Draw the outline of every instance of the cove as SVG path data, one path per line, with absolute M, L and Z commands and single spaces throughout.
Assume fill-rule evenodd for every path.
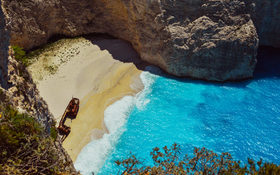
M 114 162 L 115 160 L 126 158 L 130 153 L 134 154 L 147 164 L 152 163 L 149 154 L 154 147 L 170 146 L 175 142 L 182 146 L 182 154 L 191 154 L 194 147 L 205 147 L 217 153 L 230 152 L 234 159 L 239 160 L 245 163 L 248 157 L 258 160 L 261 158 L 267 162 L 280 163 L 280 87 L 280 56 L 279 51 L 266 48 L 259 51 L 258 61 L 254 79 L 242 82 L 214 83 L 176 78 L 166 75 L 155 68 L 149 67 L 146 72 L 142 73 L 141 77 L 145 85 L 145 89 L 135 97 L 126 97 L 109 107 L 105 112 L 105 123 L 111 133 L 98 140 L 94 140 L 83 149 L 75 163 L 75 167 L 84 174 L 90 174 L 93 172 L 99 174 L 118 174 L 118 168 Z

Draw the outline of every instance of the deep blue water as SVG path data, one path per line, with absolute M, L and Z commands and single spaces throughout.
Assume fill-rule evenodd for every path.
M 265 50 L 259 53 L 259 61 L 256 71 L 254 80 L 232 83 L 209 83 L 186 79 L 178 79 L 163 75 L 161 76 L 146 72 L 141 75 L 146 85 L 145 90 L 135 98 L 126 99 L 122 102 L 115 104 L 105 115 L 108 119 L 105 123 L 112 133 L 107 135 L 102 139 L 98 141 L 93 141 L 82 150 L 75 164 L 76 168 L 80 169 L 84 174 L 88 174 L 99 171 L 99 174 L 117 174 L 117 169 L 114 161 L 122 158 L 126 158 L 130 152 L 150 164 L 151 160 L 149 154 L 154 147 L 170 146 L 175 142 L 181 145 L 183 154 L 191 154 L 194 147 L 205 147 L 218 153 L 225 152 L 231 153 L 234 159 L 240 160 L 245 163 L 248 157 L 258 160 L 261 158 L 265 161 L 272 162 L 280 164 L 280 58 L 279 53 L 269 50 Z M 118 127 L 114 128 L 114 124 L 110 123 L 110 118 L 114 118 L 116 109 L 120 109 L 121 105 L 125 105 L 124 109 L 121 116 L 122 122 Z M 132 105 L 126 105 L 129 101 Z M 91 162 L 94 158 L 97 162 Z

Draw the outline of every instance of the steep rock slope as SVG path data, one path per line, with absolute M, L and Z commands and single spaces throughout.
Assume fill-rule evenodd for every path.
M 12 106 L 18 110 L 23 113 L 27 113 L 38 121 L 43 127 L 46 131 L 46 136 L 49 135 L 50 129 L 53 122 L 53 117 L 49 110 L 47 105 L 45 101 L 41 98 L 37 89 L 25 67 L 17 62 L 14 57 L 12 52 L 9 48 L 9 40 L 10 38 L 9 33 L 6 27 L 5 16 L 1 7 L 0 9 L 0 73 L 0 105 L 8 105 Z M 58 155 L 57 161 L 64 163 L 63 169 L 58 169 L 63 172 L 67 172 L 70 174 L 78 174 L 76 171 L 70 158 L 63 148 L 58 138 L 52 145 L 53 154 Z M 0 115 L 3 112 L 0 108 Z M 0 125 L 3 124 L 0 119 Z
M 9 87 L 8 86 L 7 81 L 8 65 L 7 63 L 8 59 L 8 55 L 9 39 L 8 31 L 6 28 L 6 23 L 4 14 L 1 7 L 2 7 L 2 1 L 0 1 L 0 42 L 1 40 L 0 45 L 0 85 L 5 88 Z
M 39 93 L 29 74 L 23 65 L 18 63 L 15 59 L 12 51 L 9 47 L 9 42 L 10 36 L 7 30 L 5 20 L 5 15 L 2 11 L 2 7 L 0 12 L 1 18 L 0 17 L 1 26 L 0 30 L 1 34 L 0 51 L 1 60 L 0 65 L 1 70 L 0 71 L 1 86 L 6 95 L 9 97 L 9 102 L 14 106 L 23 111 L 27 112 L 31 115 L 35 117 L 36 115 L 37 120 L 43 125 L 44 125 L 46 129 L 50 128 L 50 124 L 52 119 L 52 116 L 48 109 L 47 105 L 43 99 L 39 95 Z
M 159 66 L 166 71 L 177 76 L 188 76 L 202 79 L 220 81 L 252 77 L 256 61 L 256 52 L 258 45 L 258 39 L 255 27 L 250 17 L 253 15 L 260 32 L 266 40 L 260 42 L 268 44 L 278 42 L 265 37 L 266 33 L 276 32 L 278 35 L 278 31 L 264 31 L 263 23 L 259 21 L 259 16 L 255 14 L 255 10 L 260 8 L 261 0 L 255 0 L 248 1 L 242 0 L 148 0 L 150 1 L 142 0 L 137 1 L 127 0 L 117 0 L 113 1 L 105 0 L 49 0 L 45 1 L 29 0 L 4 0 L 4 7 L 8 16 L 9 25 L 11 29 L 11 43 L 22 46 L 27 49 L 46 43 L 49 38 L 54 35 L 59 34 L 70 36 L 74 36 L 91 33 L 107 33 L 116 37 L 124 39 L 130 42 L 140 55 L 142 59 Z M 265 4 L 268 9 L 277 7 L 277 3 L 271 6 L 272 0 L 271 3 Z M 277 17 L 271 21 L 273 23 L 277 22 Z M 256 2 L 257 6 L 253 3 Z
M 42 135 L 42 140 L 49 135 L 51 126 L 54 122 L 52 114 L 50 112 L 46 103 L 40 96 L 38 91 L 29 74 L 23 65 L 18 63 L 13 56 L 12 51 L 10 51 L 11 55 L 8 58 L 8 63 L 7 61 L 8 68 L 7 77 L 8 81 L 7 83 L 9 86 L 5 89 L 0 86 L 0 99 L 1 103 L 12 106 L 22 113 L 26 113 L 37 120 L 45 130 L 45 135 Z M 68 154 L 67 154 L 63 148 L 59 138 L 51 145 L 52 149 L 52 153 L 58 156 L 56 160 L 60 162 L 64 165 L 58 170 L 62 172 L 67 172 L 70 174 L 78 174 L 75 169 L 72 161 Z M 0 110 L 0 113 L 4 112 Z M 2 124 L 0 120 L 0 125 Z

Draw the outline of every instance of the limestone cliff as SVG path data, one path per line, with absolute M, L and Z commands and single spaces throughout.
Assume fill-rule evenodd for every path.
M 38 121 L 47 128 L 51 127 L 50 126 L 50 122 L 52 117 L 45 102 L 39 95 L 39 93 L 29 74 L 26 70 L 25 67 L 17 62 L 14 57 L 11 49 L 9 49 L 9 42 L 10 36 L 5 25 L 5 15 L 2 11 L 2 7 L 0 12 L 1 18 L 0 17 L 1 26 L 0 30 L 1 34 L 0 51 L 1 60 L 0 65 L 0 72 L 1 86 L 5 91 L 7 96 L 9 96 L 9 100 L 12 105 L 22 110 L 27 112 L 31 115 L 37 118 Z
M 3 104 L 13 106 L 18 110 L 23 113 L 27 113 L 38 121 L 43 127 L 46 131 L 46 135 L 48 135 L 50 130 L 51 124 L 54 122 L 52 114 L 51 114 L 45 101 L 41 98 L 37 89 L 25 67 L 21 64 L 16 61 L 11 50 L 9 50 L 9 41 L 10 37 L 6 25 L 5 15 L 2 10 L 2 8 L 0 8 L 0 68 L 0 101 L 1 105 Z M 74 168 L 72 161 L 68 155 L 64 150 L 58 138 L 58 140 L 52 144 L 53 150 L 51 151 L 55 151 L 55 154 L 60 156 L 56 160 L 63 162 L 64 166 L 61 171 L 69 172 L 69 174 L 78 174 Z M 2 114 L 3 110 L 2 112 L 0 108 L 0 114 Z M 41 139 L 45 138 L 43 135 Z M 2 124 L 0 120 L 0 126 Z
M 260 0 L 159 0 L 116 0 L 112 1 L 106 0 L 48 0 L 44 1 L 32 0 L 3 0 L 5 10 L 8 16 L 9 25 L 11 29 L 11 44 L 23 46 L 26 50 L 45 43 L 51 36 L 59 34 L 74 36 L 91 33 L 106 33 L 130 42 L 140 55 L 142 59 L 159 66 L 166 71 L 177 76 L 188 76 L 201 79 L 221 81 L 252 77 L 256 61 L 256 51 L 258 47 L 258 38 L 254 23 L 257 25 L 262 44 L 277 46 L 279 41 L 279 15 L 278 0 L 264 3 Z M 265 17 L 255 12 L 259 10 L 265 12 Z M 275 27 L 270 29 L 266 27 L 267 22 Z M 273 34 L 278 34 L 274 37 L 267 37 Z M 269 10 L 274 12 L 268 14 Z M 271 17 L 271 21 L 267 21 Z

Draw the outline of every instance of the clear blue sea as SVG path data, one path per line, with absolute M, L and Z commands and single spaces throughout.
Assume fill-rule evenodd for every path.
M 125 97 L 108 108 L 105 112 L 105 123 L 111 133 L 105 134 L 103 138 L 99 140 L 94 140 L 83 149 L 75 163 L 76 168 L 86 175 L 93 172 L 96 174 L 117 174 L 118 170 L 114 162 L 117 159 L 125 158 L 131 153 L 142 159 L 147 163 L 151 162 L 149 154 L 154 147 L 170 146 L 175 142 L 181 145 L 183 154 L 191 154 L 194 147 L 205 147 L 218 153 L 225 152 L 231 153 L 234 159 L 240 160 L 245 163 L 248 157 L 258 160 L 261 158 L 265 161 L 280 164 L 280 54 L 274 51 L 266 50 L 259 53 L 259 62 L 255 74 L 255 79 L 246 81 L 232 83 L 211 83 L 202 81 L 186 79 L 181 79 L 168 76 L 153 67 L 148 67 L 146 71 L 140 74 L 146 88 L 135 97 Z

